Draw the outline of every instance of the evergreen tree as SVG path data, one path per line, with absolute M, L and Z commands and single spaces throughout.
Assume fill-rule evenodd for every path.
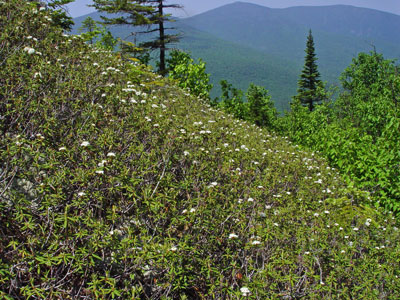
M 272 101 L 270 96 L 265 88 L 251 84 L 250 85 L 246 94 L 248 101 L 249 112 L 248 119 L 258 126 L 273 128 L 275 121 L 277 117 L 277 112 Z
M 153 12 L 151 18 L 150 16 L 151 23 L 157 25 L 157 28 L 153 29 L 149 28 L 148 33 L 158 31 L 158 37 L 148 42 L 141 44 L 142 47 L 152 49 L 159 49 L 159 71 L 163 76 L 167 73 L 166 69 L 166 65 L 165 54 L 167 50 L 166 45 L 170 43 L 176 42 L 179 40 L 179 36 L 175 34 L 174 35 L 166 34 L 166 30 L 176 29 L 169 27 L 165 27 L 165 23 L 173 21 L 170 14 L 164 14 L 165 9 L 175 8 L 182 8 L 182 6 L 177 4 L 164 4 L 167 2 L 164 0 L 143 0 L 153 7 Z
M 82 22 L 82 26 L 79 28 L 79 32 L 84 32 L 84 33 L 80 35 L 83 36 L 86 41 L 89 41 L 90 44 L 94 44 L 93 43 L 94 38 L 100 34 L 100 29 L 96 21 L 90 17 L 88 17 Z
M 310 31 L 307 40 L 305 62 L 298 84 L 297 96 L 294 97 L 300 101 L 303 105 L 308 107 L 311 112 L 314 108 L 316 103 L 322 102 L 322 100 L 319 94 L 319 90 L 323 87 L 323 83 L 319 80 L 320 74 L 317 68 L 314 42 L 311 30 Z
M 165 23 L 172 21 L 169 14 L 164 14 L 165 9 L 172 8 L 181 8 L 181 6 L 177 4 L 165 4 L 166 0 L 94 0 L 94 6 L 97 10 L 111 14 L 119 14 L 119 17 L 111 18 L 102 16 L 105 25 L 128 25 L 141 27 L 142 31 L 133 32 L 134 35 L 139 34 L 151 34 L 158 31 L 157 37 L 142 43 L 138 46 L 148 50 L 159 50 L 159 72 L 164 76 L 166 72 L 165 59 L 166 46 L 167 44 L 178 40 L 178 35 L 167 35 L 165 30 L 174 29 L 165 27 Z

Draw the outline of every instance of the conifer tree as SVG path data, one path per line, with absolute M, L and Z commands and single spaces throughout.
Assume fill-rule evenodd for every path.
M 313 41 L 312 31 L 310 30 L 307 40 L 305 62 L 298 84 L 297 96 L 295 96 L 295 99 L 300 101 L 303 105 L 308 107 L 311 112 L 314 108 L 316 103 L 323 101 L 319 95 L 318 88 L 324 85 L 320 79 L 319 81 L 320 74 L 316 62 L 317 58 L 315 52 L 314 39 Z
M 139 46 L 149 50 L 159 50 L 159 72 L 164 76 L 166 72 L 165 61 L 166 44 L 170 43 L 178 40 L 178 36 L 166 34 L 166 30 L 174 29 L 165 27 L 165 23 L 172 21 L 169 14 L 165 14 L 165 9 L 174 8 L 181 8 L 182 6 L 175 4 L 166 4 L 164 0 L 94 0 L 94 6 L 97 10 L 111 14 L 119 14 L 119 17 L 111 18 L 102 16 L 105 25 L 127 25 L 140 27 L 142 31 L 137 31 L 132 34 L 151 34 L 158 31 L 157 37 L 142 43 Z M 144 32 L 142 28 L 146 28 Z
M 151 23 L 157 25 L 157 28 L 147 30 L 147 33 L 158 31 L 158 37 L 151 41 L 142 44 L 143 47 L 153 49 L 159 49 L 159 71 L 162 75 L 166 75 L 166 65 L 165 54 L 167 49 L 166 45 L 173 42 L 177 42 L 179 40 L 179 36 L 175 34 L 166 34 L 166 30 L 176 29 L 174 28 L 164 26 L 168 22 L 172 22 L 171 15 L 169 14 L 165 14 L 165 9 L 175 8 L 182 8 L 182 6 L 177 4 L 166 4 L 167 1 L 163 0 L 143 0 L 154 8 L 153 13 L 151 17 L 150 16 Z

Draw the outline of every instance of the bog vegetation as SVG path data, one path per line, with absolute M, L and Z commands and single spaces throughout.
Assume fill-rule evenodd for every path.
M 0 3 L 0 298 L 7 299 L 299 299 L 398 299 L 400 295 L 400 237 L 394 213 L 375 206 L 376 199 L 396 212 L 394 188 L 398 142 L 395 102 L 398 83 L 395 66 L 378 55 L 362 54 L 344 74 L 347 91 L 336 104 L 319 105 L 312 112 L 298 104 L 286 118 L 278 119 L 266 89 L 252 85 L 247 92 L 248 102 L 237 100 L 244 95 L 225 82 L 224 104 L 229 114 L 197 97 L 190 82 L 182 89 L 180 79 L 164 78 L 153 73 L 145 66 L 111 51 L 85 43 L 82 37 L 66 35 L 52 17 L 52 12 L 26 1 L 9 0 Z M 367 179 L 351 184 L 341 178 L 339 171 L 327 163 L 335 163 L 342 170 L 364 174 Z M 384 183 L 373 182 L 373 172 L 383 172 Z M 302 149 L 298 142 L 320 151 L 328 160 L 317 153 Z M 274 133 L 270 129 L 286 131 L 293 142 Z M 359 149 L 365 150 L 365 157 L 355 166 Z M 379 107 L 364 99 L 365 95 L 379 100 Z M 377 110 L 368 120 L 362 117 L 371 109 Z M 380 71 L 364 73 L 361 68 L 371 69 L 371 65 Z M 381 165 L 374 164 L 374 158 L 379 158 Z M 195 72 L 196 62 L 189 72 Z

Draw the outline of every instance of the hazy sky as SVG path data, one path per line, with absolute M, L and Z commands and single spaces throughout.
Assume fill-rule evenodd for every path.
M 292 6 L 313 5 L 328 5 L 343 4 L 376 9 L 393 13 L 400 15 L 400 0 L 242 0 L 242 2 L 249 2 L 273 8 L 283 8 Z M 177 16 L 184 17 L 192 16 L 229 3 L 237 2 L 237 0 L 168 0 L 167 3 L 176 3 L 184 6 L 184 10 L 176 13 Z M 94 9 L 86 6 L 93 2 L 90 0 L 74 0 L 76 1 L 68 6 L 70 14 L 74 17 L 80 16 L 94 11 Z

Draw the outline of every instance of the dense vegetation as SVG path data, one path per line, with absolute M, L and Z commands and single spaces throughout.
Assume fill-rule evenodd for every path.
M 80 37 L 64 35 L 46 10 L 39 10 L 35 3 L 16 0 L 0 1 L 0 196 L 0 297 L 6 299 L 275 299 L 279 298 L 396 299 L 400 298 L 400 235 L 392 214 L 368 207 L 372 200 L 368 193 L 345 184 L 336 170 L 317 154 L 300 150 L 298 146 L 248 122 L 238 120 L 178 88 L 172 80 L 164 79 L 114 53 L 85 44 Z M 264 103 L 268 95 L 261 89 L 254 87 L 248 94 Z
M 320 151 L 329 161 L 331 166 L 338 167 L 342 173 L 352 180 L 361 188 L 369 191 L 376 196 L 377 202 L 391 211 L 400 212 L 400 171 L 399 167 L 400 157 L 400 112 L 399 108 L 400 90 L 400 84 L 399 67 L 392 61 L 384 59 L 382 55 L 373 52 L 369 54 L 361 53 L 343 73 L 341 79 L 344 91 L 335 102 L 327 102 L 317 108 L 315 112 L 307 113 L 301 106 L 294 104 L 291 111 L 286 118 L 281 118 L 280 130 L 291 137 L 293 141 L 300 143 L 314 150 Z

